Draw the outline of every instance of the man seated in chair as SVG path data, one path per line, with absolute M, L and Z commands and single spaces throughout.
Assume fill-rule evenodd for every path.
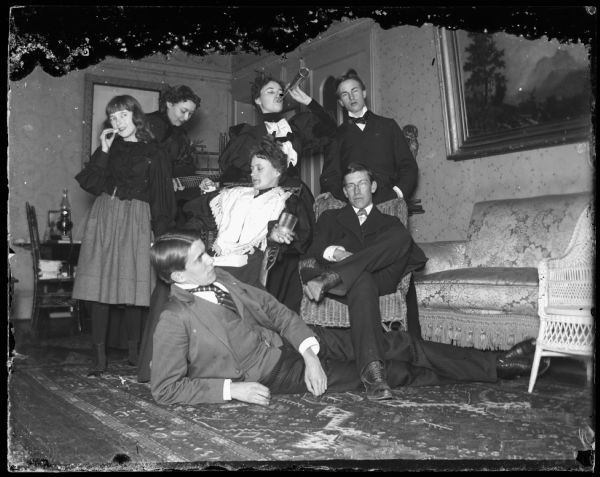
M 407 229 L 397 217 L 381 213 L 373 203 L 373 196 L 378 186 L 371 171 L 362 164 L 351 162 L 343 173 L 343 192 L 349 203 L 344 208 L 324 211 L 318 219 L 312 244 L 304 258 L 311 258 L 312 265 L 301 270 L 304 293 L 309 299 L 319 302 L 327 294 L 336 296 L 347 305 L 358 370 L 365 382 L 378 382 L 377 386 L 371 386 L 373 398 L 385 399 L 391 397 L 391 391 L 386 383 L 381 320 L 378 297 L 395 292 L 403 276 L 424 266 L 427 260 L 423 252 L 414 242 Z M 421 337 L 417 309 L 407 311 L 407 331 L 417 338 Z M 406 301 L 409 307 L 417 308 L 416 299 Z
M 319 327 L 310 328 L 297 314 L 279 302 L 268 292 L 239 281 L 222 269 L 214 268 L 213 261 L 196 232 L 170 232 L 157 238 L 151 248 L 151 261 L 160 279 L 171 284 L 170 299 L 161 315 L 154 337 L 151 383 L 152 396 L 160 404 L 184 404 L 219 403 L 233 399 L 268 406 L 271 395 L 310 392 L 317 397 L 326 392 L 356 390 L 363 383 L 367 384 L 367 397 L 379 396 L 357 371 L 351 330 Z M 372 347 L 381 346 L 381 359 L 385 360 L 391 386 L 428 385 L 473 381 L 493 382 L 499 378 L 511 378 L 529 373 L 531 367 L 533 342 L 523 342 L 501 354 L 414 339 L 404 331 L 394 330 L 376 336 L 372 343 L 370 336 L 365 336 L 365 342 Z

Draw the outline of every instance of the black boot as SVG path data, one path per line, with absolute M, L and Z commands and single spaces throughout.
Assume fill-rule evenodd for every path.
M 520 342 L 515 345 L 505 352 L 501 354 L 500 358 L 507 360 L 510 360 L 516 358 L 525 358 L 529 357 L 533 355 L 535 351 L 535 339 L 531 338 Z
M 100 376 L 107 369 L 107 365 L 106 346 L 103 342 L 99 344 L 93 344 L 92 346 L 94 358 L 94 365 L 88 372 L 87 376 Z
M 498 377 L 504 379 L 514 379 L 523 376 L 531 375 L 532 364 L 532 360 L 528 358 L 521 358 L 505 359 L 502 355 L 496 359 L 496 369 Z M 541 360 L 538 371 L 538 377 L 544 374 L 549 369 L 550 363 L 550 358 L 546 357 Z
M 381 361 L 373 361 L 366 365 L 361 374 L 361 380 L 365 386 L 367 394 L 367 399 L 372 400 L 385 400 L 392 399 L 393 395 L 391 389 L 386 380 L 386 373 L 384 363 Z

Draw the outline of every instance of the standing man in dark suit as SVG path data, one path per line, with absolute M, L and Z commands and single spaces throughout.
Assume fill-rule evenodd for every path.
M 402 131 L 394 119 L 382 117 L 368 110 L 365 104 L 367 94 L 364 83 L 353 69 L 336 80 L 338 101 L 347 111 L 348 117 L 337 129 L 333 141 L 326 150 L 324 166 L 320 178 L 321 192 L 331 192 L 337 199 L 344 200 L 344 195 L 341 187 L 342 181 L 342 173 L 351 162 L 363 163 L 372 170 L 378 186 L 373 196 L 374 203 L 378 204 L 398 197 L 406 200 L 412 196 L 417 185 L 418 177 L 418 166 Z
M 343 192 L 349 204 L 340 209 L 324 211 L 316 224 L 314 240 L 304 258 L 314 258 L 314 268 L 303 269 L 302 274 L 305 293 L 310 300 L 320 301 L 326 293 L 341 296 L 340 300 L 347 303 L 358 370 L 362 373 L 363 369 L 373 369 L 375 374 L 380 375 L 382 383 L 378 387 L 379 396 L 388 397 L 392 394 L 385 382 L 384 353 L 381 337 L 382 332 L 379 297 L 393 292 L 404 275 L 423 266 L 427 260 L 423 252 L 414 242 L 408 231 L 398 218 L 380 212 L 373 204 L 373 195 L 377 192 L 378 184 L 370 170 L 360 163 L 350 163 L 344 173 Z M 407 313 L 408 319 L 417 316 L 416 323 L 409 321 L 407 327 L 411 333 L 421 337 L 414 329 L 419 327 L 418 314 Z
M 317 397 L 327 390 L 336 391 L 354 390 L 373 376 L 359 376 L 356 370 L 354 351 L 349 329 L 309 328 L 297 314 L 280 303 L 268 292 L 240 282 L 223 270 L 215 269 L 202 241 L 192 233 L 173 233 L 160 236 L 151 247 L 151 260 L 160 279 L 172 284 L 170 299 L 156 328 L 151 369 L 151 393 L 159 404 L 193 404 L 223 402 L 233 399 L 268 406 L 271 394 L 301 393 L 310 392 Z M 509 378 L 528 373 L 531 367 L 533 345 L 529 342 L 520 343 L 506 353 L 499 354 L 422 341 L 416 341 L 402 331 L 390 331 L 377 337 L 383 342 L 384 359 L 388 360 L 389 380 L 393 386 L 410 385 L 430 385 L 466 381 L 494 382 L 499 377 Z

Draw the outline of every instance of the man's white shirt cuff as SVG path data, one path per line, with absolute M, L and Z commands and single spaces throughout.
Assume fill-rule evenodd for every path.
M 231 393 L 231 384 L 232 380 L 230 379 L 226 379 L 224 380 L 223 389 L 223 400 L 227 401 L 232 400 Z
M 396 193 L 398 197 L 399 198 L 403 198 L 403 194 L 399 187 L 395 186 L 394 185 L 393 189 Z
M 309 337 L 304 340 L 300 345 L 298 350 L 301 355 L 303 355 L 304 351 L 310 347 L 317 356 L 318 354 L 320 349 L 320 345 L 315 337 Z
M 334 262 L 337 261 L 334 257 L 334 254 L 337 249 L 342 249 L 340 250 L 345 251 L 345 248 L 340 246 L 334 245 L 330 246 L 329 246 L 324 250 L 323 255 L 323 257 L 325 260 Z

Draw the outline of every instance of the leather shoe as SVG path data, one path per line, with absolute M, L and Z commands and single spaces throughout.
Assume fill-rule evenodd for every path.
M 321 300 L 326 293 L 330 293 L 335 295 L 342 296 L 346 294 L 341 278 L 335 271 L 326 271 L 316 278 L 309 281 L 305 286 L 309 287 L 317 302 Z
M 361 380 L 365 386 L 368 400 L 387 400 L 393 398 L 393 394 L 386 380 L 385 368 L 383 362 L 379 361 L 373 361 L 365 366 L 361 375 Z
M 322 274 L 326 269 L 323 265 L 314 258 L 306 258 L 301 260 L 299 266 L 301 281 L 304 284 Z
M 510 360 L 517 358 L 522 358 L 527 357 L 534 354 L 535 350 L 535 339 L 531 338 L 518 343 L 508 350 L 501 355 L 501 359 Z
M 498 378 L 505 379 L 513 379 L 531 374 L 532 364 L 532 360 L 525 358 L 515 358 L 511 360 L 507 360 L 501 357 L 496 360 L 496 369 Z M 540 363 L 537 376 L 539 377 L 546 373 L 550 365 L 550 358 L 547 357 L 540 360 Z

